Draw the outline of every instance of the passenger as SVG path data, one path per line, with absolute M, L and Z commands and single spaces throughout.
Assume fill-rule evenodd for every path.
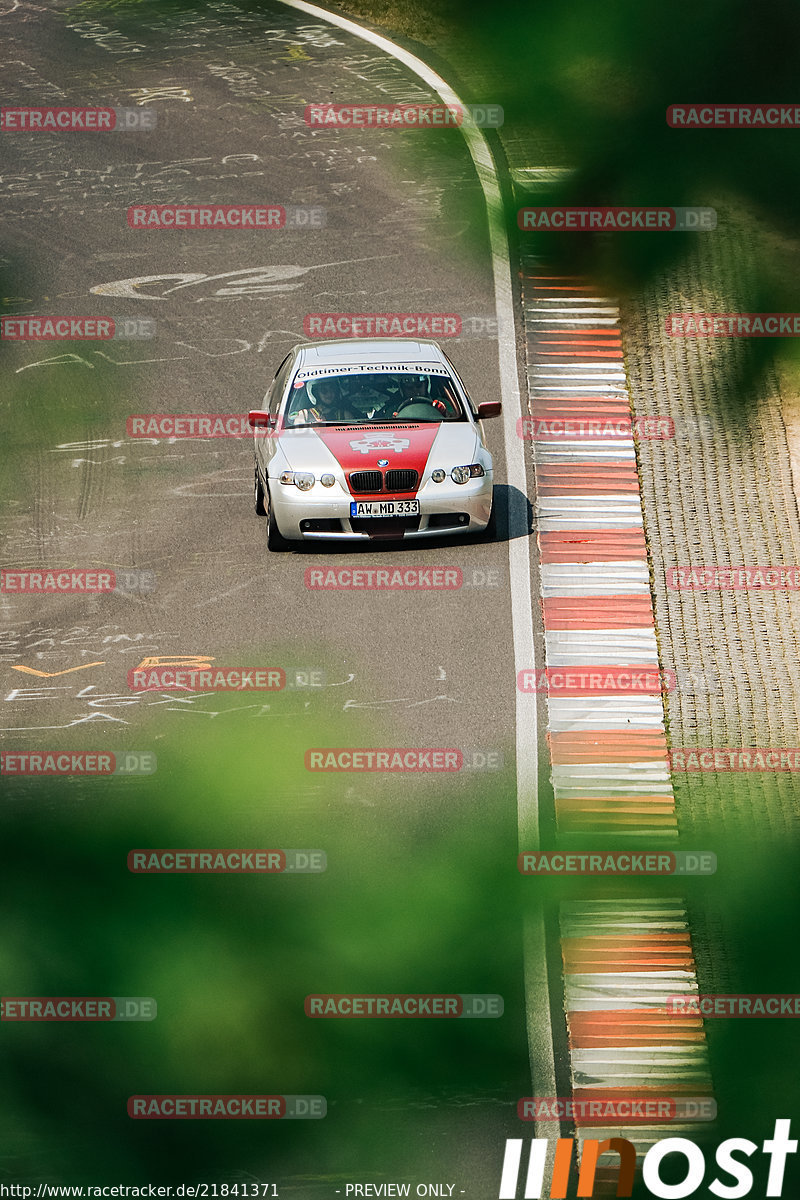
M 322 378 L 306 385 L 306 395 L 310 403 L 306 403 L 305 407 L 291 414 L 292 425 L 299 425 L 323 423 L 327 424 L 348 423 L 358 419 L 358 416 L 349 404 L 343 398 L 339 384 L 335 378 Z

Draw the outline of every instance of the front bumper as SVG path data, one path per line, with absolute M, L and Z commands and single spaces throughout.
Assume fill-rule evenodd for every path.
M 417 495 L 394 497 L 351 496 L 340 487 L 325 489 L 318 482 L 309 492 L 302 492 L 293 485 L 282 485 L 276 480 L 270 480 L 270 497 L 279 531 L 287 540 L 333 540 L 366 541 L 388 538 L 411 540 L 480 532 L 487 527 L 492 512 L 493 473 L 489 470 L 485 476 L 460 485 L 448 481 L 441 484 L 427 483 Z M 350 504 L 353 499 L 419 499 L 420 517 L 411 519 L 350 518 Z M 317 522 L 323 522 L 331 528 L 315 528 Z

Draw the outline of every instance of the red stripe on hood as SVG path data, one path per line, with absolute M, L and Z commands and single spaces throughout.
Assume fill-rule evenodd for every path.
M 377 469 L 378 460 L 388 459 L 388 467 L 382 469 L 409 469 L 417 471 L 421 480 L 431 448 L 440 427 L 439 422 L 428 422 L 420 424 L 373 425 L 322 427 L 314 430 L 335 457 L 345 472 Z

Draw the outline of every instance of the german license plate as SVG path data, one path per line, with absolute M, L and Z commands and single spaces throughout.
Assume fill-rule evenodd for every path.
M 350 502 L 350 518 L 379 518 L 403 516 L 415 516 L 420 514 L 419 500 L 387 500 L 383 501 L 372 501 Z

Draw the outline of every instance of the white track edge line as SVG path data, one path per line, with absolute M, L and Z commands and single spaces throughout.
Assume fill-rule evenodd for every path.
M 527 506 L 528 489 L 523 442 L 517 436 L 517 420 L 522 417 L 516 344 L 510 252 L 503 221 L 502 194 L 491 149 L 482 131 L 471 123 L 459 126 L 469 149 L 484 196 L 487 209 L 498 329 L 498 353 L 507 475 L 509 488 L 508 545 L 515 674 L 516 714 L 516 773 L 519 839 L 522 849 L 539 849 L 538 778 L 538 733 L 535 695 L 523 693 L 516 687 L 517 671 L 536 665 L 532 620 L 531 570 Z M 549 1017 L 550 1001 L 543 913 L 537 913 L 526 920 L 524 938 L 524 972 L 529 1053 L 533 1081 L 540 1094 L 556 1095 L 554 1046 Z M 431 87 L 447 105 L 467 110 L 455 92 L 429 65 L 388 38 L 304 0 L 278 0 L 283 4 L 328 22 L 394 57 Z M 559 1121 L 537 1122 L 537 1135 L 548 1139 L 551 1149 L 560 1132 Z M 535 1016 L 548 1013 L 545 1031 Z

